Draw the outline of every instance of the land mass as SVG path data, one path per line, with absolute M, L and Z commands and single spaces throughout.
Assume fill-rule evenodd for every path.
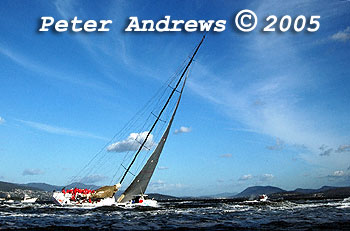
M 312 199 L 326 199 L 330 198 L 335 199 L 350 197 L 350 187 L 342 187 L 324 186 L 318 189 L 306 189 L 298 188 L 291 191 L 287 191 L 277 187 L 271 186 L 251 186 L 239 193 L 222 193 L 213 195 L 198 197 L 178 197 L 156 193 L 148 193 L 149 197 L 159 201 L 174 200 L 181 200 L 185 199 L 190 200 L 223 199 L 243 200 L 250 199 L 262 194 L 267 194 L 271 200 L 289 200 Z M 0 198 L 6 198 L 9 196 L 13 199 L 21 199 L 26 194 L 33 197 L 38 197 L 40 201 L 51 201 L 52 191 L 62 190 L 63 186 L 59 186 L 42 183 L 38 183 L 18 184 L 0 181 Z M 88 185 L 81 183 L 72 183 L 64 188 L 83 188 L 96 189 L 100 186 L 92 185 Z

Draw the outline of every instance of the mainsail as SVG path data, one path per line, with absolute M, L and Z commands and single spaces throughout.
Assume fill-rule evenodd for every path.
M 122 195 L 118 198 L 118 202 L 126 202 L 132 199 L 136 195 L 142 195 L 145 191 L 156 167 L 160 156 L 168 136 L 171 127 L 178 107 L 181 99 L 182 93 L 187 79 L 187 75 L 181 88 L 181 90 L 174 110 L 172 116 L 166 129 L 157 146 L 152 154 L 143 168 Z

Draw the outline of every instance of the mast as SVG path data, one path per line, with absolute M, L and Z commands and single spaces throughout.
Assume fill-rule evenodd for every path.
M 199 49 L 205 38 L 205 34 L 202 39 L 196 48 L 189 62 L 182 73 L 176 85 L 173 89 L 165 104 L 159 113 L 156 119 L 148 133 L 146 137 L 139 148 L 135 155 L 133 159 L 126 170 L 119 183 L 121 184 L 124 180 L 131 167 L 144 146 L 149 136 L 158 122 L 163 112 L 167 106 L 169 104 L 170 100 L 175 92 L 186 72 L 193 61 L 193 60 Z

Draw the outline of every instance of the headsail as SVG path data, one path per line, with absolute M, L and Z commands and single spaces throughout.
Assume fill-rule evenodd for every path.
M 176 113 L 178 106 L 180 102 L 183 90 L 186 82 L 187 76 L 186 76 L 181 90 L 174 110 L 172 116 L 166 129 L 157 146 L 152 154 L 143 168 L 122 195 L 118 198 L 118 202 L 126 202 L 132 199 L 134 195 L 139 195 L 144 193 L 147 187 L 155 169 L 157 165 L 160 156 L 166 141 Z

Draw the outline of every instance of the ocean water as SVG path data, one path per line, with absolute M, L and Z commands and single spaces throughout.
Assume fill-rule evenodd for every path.
M 103 229 L 110 230 L 114 229 L 119 230 L 187 230 L 191 229 L 212 230 L 305 230 L 350 230 L 350 199 L 343 200 L 304 201 L 294 202 L 287 201 L 279 202 L 255 203 L 234 202 L 227 200 L 193 201 L 167 202 L 160 202 L 160 207 L 153 209 L 126 209 L 115 207 L 107 207 L 92 209 L 63 208 L 52 204 L 35 204 L 31 205 L 15 204 L 10 205 L 0 204 L 0 229 L 58 230 L 90 230 Z

